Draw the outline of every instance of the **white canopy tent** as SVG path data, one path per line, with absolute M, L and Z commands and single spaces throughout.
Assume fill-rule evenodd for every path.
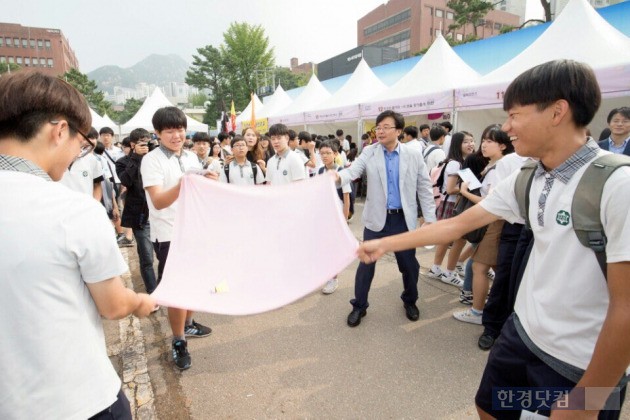
M 98 131 L 102 128 L 106 126 L 108 126 L 112 128 L 117 126 L 114 124 L 113 126 L 109 126 L 104 119 L 104 118 L 99 115 L 91 108 L 89 108 L 92 119 L 92 127 L 96 129 Z
M 174 106 L 166 97 L 160 88 L 156 87 L 154 91 L 147 97 L 141 107 L 131 120 L 121 126 L 121 135 L 128 134 L 133 130 L 137 128 L 143 128 L 149 131 L 153 131 L 152 118 L 154 114 L 158 109 L 169 106 Z M 186 115 L 187 123 L 187 131 L 195 131 L 208 132 L 208 126 L 191 118 Z
M 113 121 L 106 113 L 102 118 L 104 123 L 105 123 L 105 126 L 112 128 L 116 127 L 117 130 L 119 128 L 118 124 Z
M 363 131 L 359 104 L 364 100 L 386 90 L 387 86 L 375 75 L 365 60 L 362 58 L 356 69 L 347 81 L 331 96 L 314 109 L 305 111 L 305 121 L 308 125 L 307 130 L 320 134 L 334 133 L 338 129 L 342 129 L 345 134 L 351 134 L 354 139 L 358 139 Z
M 282 123 L 288 126 L 298 126 L 304 124 L 304 112 L 317 106 L 323 102 L 331 96 L 330 92 L 322 85 L 314 73 L 310 79 L 307 85 L 300 95 L 287 107 L 273 114 L 268 116 L 269 125 L 278 123 Z
M 505 118 L 502 106 L 503 93 L 511 81 L 524 71 L 534 66 L 556 59 L 571 59 L 589 64 L 595 71 L 605 99 L 590 128 L 596 137 L 606 124 L 605 117 L 612 108 L 626 104 L 630 95 L 630 39 L 607 22 L 584 0 L 571 0 L 556 20 L 524 51 L 502 66 L 485 75 L 469 87 L 456 89 L 456 107 L 458 111 L 458 129 L 472 130 L 477 135 L 488 124 L 502 122 Z
M 291 104 L 293 100 L 291 98 L 282 87 L 280 84 L 279 84 L 274 93 L 270 96 L 264 98 L 263 106 L 265 106 L 259 114 L 257 111 L 257 116 L 260 118 L 266 118 L 273 114 L 286 108 Z
M 361 105 L 361 113 L 363 117 L 374 117 L 386 109 L 391 109 L 404 115 L 421 115 L 431 113 L 450 111 L 454 108 L 453 93 L 455 88 L 469 85 L 479 79 L 480 75 L 463 61 L 451 48 L 443 37 L 439 35 L 426 53 L 412 69 L 390 88 L 381 93 L 374 96 Z

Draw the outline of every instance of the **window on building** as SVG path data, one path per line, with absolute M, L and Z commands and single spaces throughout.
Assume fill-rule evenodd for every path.
M 501 30 L 502 26 L 502 24 L 500 23 L 494 23 L 494 29 L 497 30 Z
M 24 63 L 26 67 L 29 67 L 31 64 L 31 58 L 29 57 L 25 57 L 24 59 Z
M 433 7 L 429 6 L 426 6 L 426 9 L 429 16 L 433 16 Z
M 0 56 L 0 63 L 4 64 L 5 62 L 6 64 L 7 60 L 5 56 Z
M 446 35 L 447 40 L 448 39 L 452 39 L 453 38 L 453 34 L 452 32 L 448 32 Z
M 16 64 L 17 64 L 21 66 L 23 64 L 23 60 L 22 57 L 16 57 Z
M 42 49 L 43 47 L 43 40 L 39 39 L 37 41 L 37 45 L 38 49 Z
M 53 66 L 53 60 L 52 58 L 48 58 L 47 60 L 47 64 L 49 68 L 52 68 Z
M 14 64 L 15 60 L 14 62 L 14 57 L 8 57 L 8 63 L 10 64 Z
M 51 41 L 49 40 L 45 40 L 45 45 L 46 49 L 50 49 L 51 47 Z
M 462 41 L 463 39 L 463 34 L 457 33 L 456 36 L 456 40 L 458 41 Z
M 14 47 L 19 48 L 19 38 L 13 38 L 13 43 Z
M 444 11 L 440 9 L 435 9 L 435 16 L 439 18 L 443 17 L 444 15 Z
M 407 30 L 392 36 L 386 38 L 374 43 L 369 45 L 381 47 L 390 47 L 398 49 L 399 58 L 406 58 L 409 56 L 410 46 L 410 30 Z
M 437 28 L 434 32 L 434 36 L 437 38 L 440 34 L 442 32 L 438 29 Z
M 28 48 L 28 40 L 26 39 L 21 39 L 22 47 L 24 48 Z
M 4 45 L 4 38 L 0 37 L 0 47 L 3 47 Z
M 6 38 L 6 43 L 7 47 L 12 47 L 13 43 L 12 44 L 12 39 L 10 38 Z
M 33 39 L 31 39 L 29 40 L 30 48 L 35 48 L 36 44 L 36 41 Z
M 447 10 L 446 14 L 446 18 L 450 20 L 453 20 L 454 19 L 454 15 L 453 12 L 448 12 Z
M 433 27 L 431 27 L 429 31 L 429 35 L 432 36 L 434 31 Z
M 411 18 L 411 10 L 407 9 L 382 21 L 379 22 L 364 29 L 364 35 L 369 36 L 373 34 L 383 30 L 407 20 Z

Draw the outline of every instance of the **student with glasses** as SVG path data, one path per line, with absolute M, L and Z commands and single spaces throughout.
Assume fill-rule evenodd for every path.
M 5 240 L 0 241 L 0 345 L 6 349 L 16 349 L 0 361 L 3 379 L 0 383 L 0 418 L 109 418 L 132 419 L 129 404 L 121 388 L 121 381 L 108 358 L 101 318 L 120 319 L 132 314 L 141 317 L 147 316 L 156 304 L 153 298 L 126 288 L 120 277 L 128 268 L 119 250 L 104 211 L 98 202 L 57 182 L 80 154 L 83 144 L 84 133 L 90 129 L 91 119 L 89 108 L 83 96 L 69 84 L 58 78 L 31 71 L 22 71 L 0 77 L 0 230 Z
M 382 113 L 377 117 L 375 130 L 378 143 L 365 148 L 349 168 L 335 173 L 339 186 L 345 185 L 367 173 L 367 198 L 362 217 L 364 228 L 364 240 L 381 238 L 416 229 L 418 207 L 416 196 L 417 194 L 426 222 L 435 222 L 436 214 L 431 182 L 421 154 L 417 150 L 406 146 L 398 141 L 398 137 L 404 128 L 404 119 L 402 115 L 389 110 Z M 412 321 L 419 320 L 419 310 L 416 305 L 418 294 L 417 285 L 420 267 L 414 249 L 395 253 L 399 270 L 402 274 L 404 289 L 401 297 L 407 318 Z M 351 328 L 359 325 L 369 305 L 368 294 L 375 271 L 375 264 L 360 263 L 355 278 L 355 298 L 350 301 L 353 307 L 347 319 L 347 323 Z

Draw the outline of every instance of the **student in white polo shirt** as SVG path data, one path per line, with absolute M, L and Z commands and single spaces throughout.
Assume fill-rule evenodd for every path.
M 160 139 L 160 146 L 144 156 L 141 165 L 141 174 L 149 208 L 150 235 L 158 261 L 158 285 L 162 277 L 170 246 L 182 176 L 188 170 L 201 168 L 201 164 L 196 154 L 183 149 L 187 124 L 186 115 L 177 107 L 165 107 L 157 110 L 152 119 L 153 128 Z M 169 320 L 173 334 L 172 349 L 173 359 L 177 367 L 182 370 L 187 369 L 191 366 L 191 358 L 187 348 L 186 337 L 204 337 L 210 334 L 211 329 L 192 320 L 193 312 L 178 308 L 168 308 Z M 217 172 L 209 172 L 206 176 L 213 179 L 218 179 Z
M 91 196 L 100 202 L 102 198 L 102 190 L 101 183 L 104 179 L 103 167 L 92 152 L 97 141 L 98 137 L 98 132 L 92 127 L 87 134 L 87 138 L 82 140 L 83 147 L 81 156 L 72 163 L 64 174 L 60 182 L 75 191 L 82 192 Z
M 604 187 L 601 202 L 601 222 L 607 237 L 607 280 L 603 274 L 593 250 L 580 244 L 572 225 L 571 205 L 577 185 L 591 162 L 607 152 L 600 150 L 594 140 L 586 135 L 585 128 L 591 121 L 601 103 L 601 95 L 595 74 L 587 65 L 569 60 L 556 60 L 529 69 L 514 80 L 504 94 L 504 107 L 509 116 L 501 129 L 510 135 L 518 155 L 539 158 L 529 195 L 529 217 L 534 238 L 533 246 L 516 299 L 515 311 L 505 323 L 498 339 L 492 348 L 476 398 L 477 409 L 481 418 L 520 418 L 520 410 L 501 410 L 492 402 L 501 390 L 507 393 L 515 387 L 541 388 L 564 387 L 571 389 L 568 403 L 572 410 L 552 409 L 551 418 L 596 418 L 600 409 L 599 418 L 619 419 L 620 409 L 606 405 L 607 397 L 623 399 L 630 362 L 630 295 L 628 287 L 630 276 L 630 194 L 618 192 L 630 190 L 630 167 L 621 167 L 609 177 Z M 473 230 L 502 218 L 513 224 L 521 218 L 514 187 L 518 172 L 498 184 L 491 194 L 477 205 L 459 216 L 406 234 L 362 244 L 358 252 L 361 259 L 372 261 L 389 251 L 452 241 Z M 589 411 L 579 400 L 589 388 L 594 392 L 588 394 Z M 545 404 L 552 405 L 554 398 L 546 398 Z M 549 410 L 543 409 L 538 413 L 549 416 Z
M 138 294 L 124 286 L 120 276 L 129 270 L 111 233 L 111 226 L 101 204 L 88 195 L 74 191 L 56 182 L 79 155 L 91 123 L 89 108 L 82 94 L 63 80 L 37 72 L 20 71 L 0 77 L 0 227 L 2 238 L 0 245 L 0 346 L 9 352 L 0 361 L 0 419 L 132 419 L 129 403 L 121 388 L 121 381 L 108 358 L 101 318 L 120 319 L 132 314 L 141 317 L 147 316 L 155 305 L 155 300 L 146 294 Z
M 281 185 L 296 181 L 302 180 L 306 178 L 304 163 L 297 154 L 290 149 L 288 145 L 289 139 L 289 129 L 283 124 L 278 123 L 273 125 L 269 129 L 269 133 L 272 145 L 276 154 L 267 161 L 267 169 L 266 178 L 267 184 L 276 185 Z
M 249 161 L 247 157 L 248 148 L 245 139 L 239 135 L 235 135 L 231 142 L 231 147 L 234 159 L 219 172 L 219 178 L 221 182 L 239 185 L 252 185 L 263 184 L 265 181 L 265 175 L 258 165 Z

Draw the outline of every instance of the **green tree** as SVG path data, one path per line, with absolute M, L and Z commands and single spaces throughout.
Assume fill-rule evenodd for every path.
M 124 124 L 128 122 L 138 111 L 144 102 L 145 101 L 133 98 L 131 98 L 126 100 L 123 110 L 118 112 L 112 110 L 112 118 L 120 124 Z
M 10 72 L 14 72 L 20 70 L 21 68 L 20 66 L 14 63 L 0 63 L 0 74 L 6 73 L 10 71 Z
M 274 90 L 279 83 L 283 88 L 284 90 L 288 90 L 303 86 L 307 84 L 310 79 L 311 75 L 310 73 L 304 73 L 300 74 L 292 73 L 289 68 L 279 66 L 275 68 L 275 83 Z
M 270 68 L 275 66 L 274 49 L 269 47 L 269 41 L 262 26 L 258 25 L 253 26 L 245 22 L 241 23 L 233 22 L 223 35 L 224 43 L 220 48 L 221 54 L 228 79 L 229 91 L 237 109 L 242 109 L 250 102 L 250 93 L 256 91 L 256 71 Z
M 201 92 L 198 93 L 190 95 L 189 100 L 190 103 L 193 107 L 198 106 L 203 106 L 204 104 L 208 99 L 207 95 Z
M 105 113 L 112 114 L 112 104 L 104 99 L 104 93 L 98 89 L 96 82 L 92 80 L 75 68 L 73 68 L 68 71 L 59 77 L 74 86 L 79 92 L 83 94 L 90 107 L 100 115 L 104 115 Z
M 467 24 L 471 24 L 474 29 L 474 37 L 477 38 L 478 34 L 477 28 L 483 26 L 485 17 L 493 7 L 493 3 L 482 0 L 449 0 L 446 6 L 453 10 L 454 14 L 454 23 L 450 25 L 448 29 L 452 31 L 466 26 Z
M 204 118 L 204 124 L 208 121 L 216 121 L 220 116 L 222 111 L 227 111 L 225 100 L 225 94 L 229 90 L 223 58 L 220 50 L 208 44 L 207 46 L 197 49 L 198 55 L 193 55 L 193 62 L 187 73 L 185 81 L 189 85 L 194 86 L 200 89 L 208 89 L 212 92 L 208 99 L 210 105 L 206 107 L 206 115 Z

